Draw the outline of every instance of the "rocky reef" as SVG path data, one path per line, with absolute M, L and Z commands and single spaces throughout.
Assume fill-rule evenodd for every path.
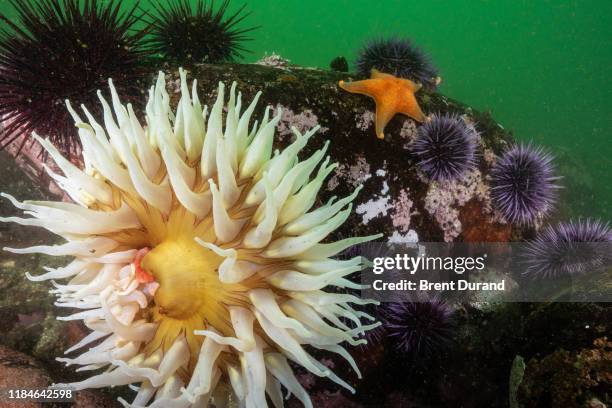
M 434 91 L 424 89 L 415 94 L 424 114 L 441 113 L 458 114 L 478 131 L 478 166 L 456 181 L 430 182 L 418 171 L 410 147 L 417 134 L 417 124 L 411 119 L 398 115 L 387 126 L 384 140 L 377 140 L 374 129 L 374 103 L 369 98 L 344 92 L 337 86 L 339 80 L 351 80 L 350 74 L 283 64 L 241 64 L 197 65 L 188 74 L 196 79 L 202 92 L 199 98 L 207 103 L 215 99 L 218 82 L 236 82 L 244 100 L 250 100 L 261 89 L 262 95 L 256 117 L 262 116 L 265 105 L 271 106 L 272 114 L 283 110 L 274 148 L 285 147 L 292 139 L 292 126 L 303 132 L 317 125 L 322 127 L 302 153 L 307 156 L 330 140 L 329 155 L 340 164 L 324 186 L 319 200 L 325 202 L 332 196 L 347 196 L 358 186 L 363 186 L 349 220 L 337 234 L 341 236 L 367 235 L 382 232 L 388 242 L 443 241 L 518 241 L 532 232 L 506 224 L 491 207 L 487 177 L 498 156 L 513 142 L 513 137 L 490 116 Z M 510 392 L 509 379 L 513 361 L 519 354 L 526 364 L 522 379 L 513 388 L 517 393 L 512 400 L 525 407 L 574 405 L 544 405 L 551 401 L 585 403 L 597 400 L 610 405 L 610 376 L 602 373 L 610 362 L 610 334 L 611 309 L 605 305 L 581 304 L 460 305 L 456 311 L 457 333 L 451 346 L 419 366 L 402 361 L 384 339 L 352 351 L 364 374 L 363 381 L 357 381 L 343 362 L 327 359 L 326 364 L 333 366 L 357 388 L 357 395 L 351 395 L 328 383 L 302 373 L 300 380 L 313 397 L 314 406 L 464 407 L 507 406 Z M 27 281 L 23 272 L 40 273 L 41 265 L 49 265 L 51 260 L 43 255 L 18 256 L 3 251 L 0 255 L 0 343 L 0 378 L 30 376 L 39 385 L 78 378 L 79 374 L 62 368 L 54 359 L 84 335 L 84 329 L 77 322 L 58 322 L 48 285 Z M 32 145 L 15 158 L 0 152 L 0 189 L 20 199 L 44 199 L 58 193 L 53 183 L 42 171 L 40 151 Z M 18 228 L 12 224 L 0 224 L 0 246 L 23 247 L 56 240 L 43 230 Z M 90 391 L 78 406 L 114 406 L 119 405 L 102 391 Z M 177 102 L 179 95 L 177 68 L 163 67 L 175 85 L 171 97 Z M 13 214 L 12 208 L 4 199 L 0 204 L 0 216 Z M 552 388 L 546 390 L 541 378 L 548 378 Z M 292 398 L 288 406 L 300 406 Z M 550 395 L 554 388 L 559 394 Z
M 612 387 L 612 373 L 610 369 L 612 362 L 612 343 L 606 336 L 595 340 L 591 347 L 572 352 L 560 349 L 540 359 L 534 358 L 530 360 L 526 368 L 527 375 L 523 380 L 519 389 L 519 397 L 525 407 L 556 406 L 580 406 L 601 407 L 606 406 L 602 400 L 609 402 L 609 391 Z
M 261 89 L 262 95 L 254 116 L 262 115 L 266 106 L 272 106 L 272 115 L 282 109 L 282 118 L 278 126 L 275 148 L 286 146 L 293 139 L 292 126 L 303 132 L 319 124 L 320 129 L 304 152 L 305 156 L 319 148 L 325 140 L 330 140 L 329 155 L 340 164 L 323 188 L 328 192 L 319 198 L 323 201 L 334 195 L 343 196 L 350 194 L 357 185 L 365 186 L 355 201 L 356 213 L 340 233 L 355 235 L 383 232 L 385 236 L 397 242 L 414 240 L 416 233 L 421 241 L 448 241 L 466 238 L 470 240 L 508 240 L 513 232 L 506 226 L 493 222 L 488 195 L 485 179 L 495 159 L 513 140 L 511 134 L 500 126 L 489 114 L 476 111 L 470 107 L 436 92 L 423 89 L 416 94 L 418 101 L 425 115 L 439 112 L 459 114 L 479 132 L 479 166 L 456 182 L 430 183 L 416 170 L 415 161 L 409 147 L 416 135 L 416 121 L 397 114 L 387 126 L 385 140 L 377 140 L 374 130 L 374 103 L 369 98 L 344 92 L 337 85 L 339 81 L 353 79 L 349 74 L 284 64 L 280 67 L 256 64 L 196 65 L 188 75 L 197 80 L 202 93 L 201 100 L 209 102 L 215 99 L 219 80 L 229 84 L 235 80 L 244 100 L 250 100 Z M 49 190 L 56 191 L 51 180 L 40 174 L 39 149 L 35 145 L 18 158 L 32 178 L 40 185 L 47 185 Z M 161 67 L 174 81 L 174 103 L 179 100 L 178 69 L 168 67 Z M 482 226 L 482 231 L 474 231 L 472 212 L 484 214 L 478 224 Z M 150 84 L 155 79 L 152 73 Z

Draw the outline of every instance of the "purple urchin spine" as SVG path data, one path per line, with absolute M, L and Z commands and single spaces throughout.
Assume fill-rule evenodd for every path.
M 523 275 L 536 278 L 552 278 L 582 274 L 595 271 L 609 265 L 612 260 L 612 230 L 609 224 L 596 219 L 587 219 L 583 220 L 563 222 L 554 225 L 549 225 L 538 234 L 533 241 L 527 243 L 521 256 L 521 260 L 525 268 Z
M 452 180 L 457 179 L 467 171 L 475 167 L 478 134 L 474 127 L 467 124 L 458 114 L 436 114 L 430 121 L 419 127 L 417 136 L 411 147 L 411 149 L 417 160 L 416 165 L 422 171 L 433 181 Z
M 452 342 L 455 326 L 452 307 L 438 296 L 431 296 L 420 294 L 414 299 L 384 304 L 384 311 L 383 326 L 389 339 L 395 348 L 406 356 L 417 359 L 429 357 Z
M 540 147 L 536 147 L 531 144 L 518 144 L 506 151 L 493 167 L 490 174 L 491 180 L 490 196 L 493 204 L 509 222 L 524 225 L 532 225 L 537 218 L 547 215 L 553 207 L 556 200 L 556 191 L 559 187 L 555 182 L 560 178 L 555 175 L 552 155 L 546 152 Z
M 375 39 L 370 41 L 358 52 L 358 56 L 356 60 L 356 66 L 358 74 L 362 77 L 369 77 L 372 69 L 374 68 L 382 72 L 388 73 L 396 76 L 409 79 L 431 89 L 435 89 L 437 82 L 438 72 L 431 62 L 429 57 L 421 49 L 417 47 L 409 40 L 396 37 L 386 39 Z
M 5 124 L 0 139 L 0 150 L 13 143 L 19 143 L 17 151 L 21 150 L 27 141 L 34 141 L 29 136 L 35 130 L 40 136 L 48 137 L 64 154 L 77 155 L 81 145 L 74 124 L 63 102 L 69 98 L 73 105 L 98 106 L 96 90 L 106 87 L 109 78 L 114 78 L 120 96 L 130 101 L 140 100 L 142 87 L 138 81 L 147 77 L 144 60 L 147 54 L 140 45 L 145 32 L 133 32 L 136 23 L 140 21 L 140 15 L 136 12 L 138 3 L 123 11 L 119 1 L 83 0 L 9 0 L 9 4 L 15 9 L 16 17 L 10 19 L 0 12 L 0 21 L 4 22 L 0 30 L 0 117 Z
M 149 23 L 151 28 L 148 43 L 149 49 L 165 61 L 177 65 L 190 66 L 201 63 L 214 63 L 231 62 L 240 57 L 248 50 L 241 43 L 252 39 L 245 34 L 258 27 L 239 28 L 238 25 L 250 14 L 245 12 L 246 4 L 239 7 L 237 11 L 232 14 L 228 14 L 229 0 L 222 1 L 218 8 L 214 9 L 214 2 L 182 0 L 163 1 L 159 0 L 153 3 L 155 11 L 150 14 Z

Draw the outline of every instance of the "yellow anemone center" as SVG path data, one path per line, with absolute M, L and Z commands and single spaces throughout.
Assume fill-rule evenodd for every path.
M 202 247 L 191 239 L 184 238 L 163 242 L 148 253 L 143 259 L 141 266 L 155 277 L 160 286 L 154 297 L 155 304 L 159 307 L 160 313 L 174 319 L 182 320 L 187 319 L 200 312 L 214 309 L 224 292 L 217 277 L 217 270 L 223 259 L 210 250 Z
M 229 313 L 229 307 L 234 306 L 249 307 L 248 292 L 253 288 L 266 286 L 262 277 L 254 276 L 239 283 L 230 284 L 219 281 L 218 270 L 224 259 L 213 251 L 203 247 L 195 241 L 191 230 L 179 235 L 169 235 L 144 256 L 141 262 L 141 268 L 152 275 L 159 286 L 154 296 L 150 311 L 151 320 L 159 324 L 153 340 L 146 345 L 145 352 L 151 354 L 161 348 L 165 353 L 180 335 L 184 335 L 190 349 L 191 357 L 189 372 L 193 369 L 204 337 L 194 334 L 194 330 L 214 329 L 224 336 L 235 336 Z M 188 372 L 180 372 L 187 379 Z
M 165 354 L 178 337 L 184 336 L 190 349 L 190 363 L 188 369 L 178 371 L 184 381 L 188 381 L 205 337 L 193 333 L 198 330 L 213 330 L 225 337 L 236 337 L 230 315 L 230 307 L 237 306 L 252 309 L 248 291 L 258 288 L 270 288 L 264 277 L 284 267 L 284 263 L 278 260 L 268 261 L 252 255 L 259 251 L 241 248 L 239 244 L 245 236 L 245 227 L 232 242 L 221 244 L 216 240 L 212 213 L 199 220 L 174 200 L 173 209 L 169 215 L 165 216 L 138 197 L 122 192 L 122 197 L 137 214 L 144 228 L 139 230 L 125 230 L 109 236 L 129 248 L 151 247 L 151 250 L 141 259 L 140 268 L 152 275 L 159 285 L 149 306 L 143 314 L 145 319 L 158 324 L 154 337 L 144 347 L 144 353 L 149 356 L 160 350 Z M 237 258 L 261 264 L 263 270 L 237 283 L 224 283 L 219 280 L 219 270 L 224 258 L 197 243 L 194 237 L 198 237 L 207 242 L 218 244 L 224 249 L 234 248 L 237 252 Z M 251 218 L 256 208 L 246 210 L 230 209 L 229 213 L 234 218 Z M 221 358 L 235 358 L 229 353 L 223 353 Z

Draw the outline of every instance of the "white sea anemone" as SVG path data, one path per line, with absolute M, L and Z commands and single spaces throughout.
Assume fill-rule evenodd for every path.
M 112 109 L 99 92 L 104 114 L 102 127 L 83 106 L 86 122 L 66 103 L 75 121 L 83 147 L 83 170 L 68 162 L 49 141 L 35 136 L 55 161 L 64 175 L 45 169 L 76 203 L 28 201 L 20 202 L 6 194 L 2 194 L 32 218 L 7 217 L 0 221 L 43 227 L 67 240 L 66 244 L 7 250 L 17 253 L 35 253 L 76 257 L 69 265 L 29 278 L 34 281 L 68 279 L 66 284 L 53 283 L 58 306 L 83 310 L 60 320 L 81 320 L 93 331 L 66 352 L 88 349 L 76 357 L 57 359 L 69 365 L 80 365 L 79 371 L 98 370 L 97 374 L 72 385 L 76 390 L 139 383 L 134 402 L 122 404 L 137 407 L 202 407 L 212 400 L 216 406 L 224 406 L 230 401 L 249 407 L 266 407 L 268 398 L 275 406 L 283 406 L 282 386 L 309 408 L 311 400 L 292 372 L 289 359 L 320 377 L 326 377 L 352 391 L 352 387 L 307 352 L 305 345 L 339 354 L 360 372 L 342 343 L 353 345 L 365 342 L 359 335 L 378 324 L 361 324 L 373 318 L 351 306 L 372 303 L 352 295 L 323 291 L 326 287 L 361 288 L 345 277 L 363 268 L 360 258 L 339 261 L 331 257 L 350 246 L 379 237 L 350 238 L 331 243 L 319 243 L 347 219 L 356 193 L 312 210 L 321 184 L 334 167 L 325 156 L 327 144 L 302 162 L 297 155 L 317 129 L 302 135 L 295 129 L 296 140 L 284 150 L 272 153 L 273 135 L 280 116 L 270 119 L 268 109 L 259 125 L 248 126 L 259 96 L 241 113 L 241 99 L 233 83 L 224 115 L 224 85 L 219 83 L 218 96 L 208 117 L 198 98 L 195 80 L 191 92 L 181 69 L 181 96 L 176 113 L 172 113 L 163 73 L 149 92 L 145 127 L 137 119 L 131 106 L 122 106 L 111 81 Z

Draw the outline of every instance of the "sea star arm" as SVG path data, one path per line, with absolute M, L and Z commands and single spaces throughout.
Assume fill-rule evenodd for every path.
M 395 114 L 395 112 L 391 110 L 383 108 L 377 104 L 376 111 L 375 127 L 376 135 L 378 139 L 384 139 L 384 130 L 389 121 L 392 119 Z
M 398 112 L 407 116 L 419 122 L 424 122 L 426 118 L 419 105 L 413 93 L 405 96 L 405 98 L 398 107 Z
M 341 80 L 338 85 L 344 90 L 348 92 L 366 95 L 372 97 L 372 89 L 369 83 L 370 80 L 366 80 L 346 82 Z
M 404 78 L 398 78 L 392 75 L 380 72 L 375 69 L 371 69 L 371 79 L 349 82 L 340 81 L 339 86 L 344 90 L 353 93 L 366 95 L 374 99 L 376 103 L 376 134 L 379 139 L 384 139 L 384 128 L 396 113 L 401 113 L 419 122 L 424 122 L 426 118 L 419 106 L 415 94 L 421 87 L 421 85 Z
M 422 84 L 418 83 L 416 83 L 408 79 L 402 79 L 401 81 L 405 84 L 406 84 L 408 88 L 413 89 L 411 90 L 415 93 L 419 91 L 422 87 Z

